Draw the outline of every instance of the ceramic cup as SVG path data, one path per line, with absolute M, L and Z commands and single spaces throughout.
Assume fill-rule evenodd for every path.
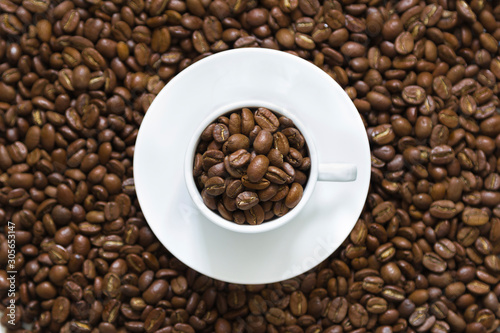
M 186 152 L 184 170 L 185 180 L 188 191 L 194 203 L 204 216 L 212 222 L 221 227 L 233 231 L 243 233 L 258 233 L 272 230 L 282 226 L 296 217 L 306 205 L 314 190 L 317 181 L 347 182 L 356 180 L 357 173 L 357 169 L 356 165 L 348 163 L 318 163 L 318 156 L 314 141 L 307 128 L 302 121 L 286 110 L 275 105 L 262 101 L 243 101 L 238 103 L 227 105 L 222 108 L 218 109 L 204 119 L 192 136 Z M 302 198 L 297 206 L 281 217 L 277 217 L 272 220 L 263 223 L 259 225 L 240 225 L 225 219 L 216 212 L 209 209 L 204 203 L 193 176 L 193 168 L 196 151 L 197 146 L 200 140 L 200 135 L 207 126 L 213 122 L 220 116 L 232 111 L 240 109 L 244 107 L 252 108 L 261 107 L 265 107 L 274 112 L 287 117 L 292 120 L 297 128 L 303 136 L 307 145 L 311 162 L 311 167 L 307 183 L 305 185 Z

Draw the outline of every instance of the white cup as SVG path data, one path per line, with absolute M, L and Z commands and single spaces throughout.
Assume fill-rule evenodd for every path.
M 206 118 L 202 122 L 193 134 L 187 149 L 185 157 L 184 172 L 186 185 L 189 193 L 193 201 L 204 216 L 212 222 L 221 227 L 235 232 L 246 233 L 257 233 L 269 231 L 279 227 L 287 223 L 296 217 L 305 206 L 310 198 L 314 190 L 317 181 L 343 182 L 356 181 L 357 169 L 356 165 L 348 163 L 333 163 L 319 164 L 317 152 L 314 141 L 309 132 L 300 120 L 289 112 L 270 103 L 259 101 L 243 101 L 219 108 Z M 193 176 L 193 169 L 196 150 L 201 134 L 207 126 L 213 122 L 220 116 L 226 114 L 231 111 L 240 109 L 244 107 L 252 108 L 259 107 L 265 107 L 272 111 L 291 119 L 304 138 L 308 148 L 311 164 L 309 176 L 303 192 L 302 198 L 298 204 L 285 215 L 263 223 L 259 225 L 240 225 L 225 219 L 207 207 L 204 203 Z

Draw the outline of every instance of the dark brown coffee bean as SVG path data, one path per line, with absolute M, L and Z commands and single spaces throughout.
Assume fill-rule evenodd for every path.
M 357 303 L 350 306 L 349 309 L 348 315 L 349 319 L 354 327 L 361 327 L 365 326 L 368 322 L 369 317 L 368 314 L 365 309 L 361 304 Z
M 285 156 L 289 153 L 290 149 L 288 140 L 286 136 L 281 132 L 278 132 L 273 135 L 273 147 L 281 152 L 282 155 Z
M 165 319 L 165 310 L 160 308 L 156 308 L 149 312 L 149 313 L 144 323 L 144 330 L 147 332 L 154 332 L 160 328 L 162 324 Z
M 330 306 L 329 306 L 327 315 L 330 320 L 335 323 L 339 323 L 343 321 L 347 314 L 349 307 L 349 305 L 347 301 L 344 297 L 336 297 L 336 298 L 332 300 Z
M 445 271 L 447 267 L 447 263 L 441 257 L 434 253 L 430 252 L 423 255 L 422 264 L 428 269 L 432 271 L 437 273 L 441 273 Z
M 286 197 L 285 201 L 285 205 L 290 209 L 294 208 L 300 201 L 302 198 L 303 193 L 303 189 L 301 185 L 297 183 L 293 183 L 290 187 L 290 189 Z
M 378 92 L 374 91 L 369 91 L 366 97 L 368 101 L 373 109 L 380 110 L 387 110 L 392 104 L 392 103 L 391 99 L 387 96 Z
M 266 130 L 261 130 L 257 135 L 254 141 L 253 142 L 253 147 L 256 153 L 259 154 L 267 154 L 270 150 L 273 144 L 273 136 L 270 132 Z
M 241 149 L 229 155 L 229 159 L 228 160 L 231 167 L 235 168 L 239 168 L 243 167 L 250 162 L 250 157 L 251 155 L 245 149 Z
M 244 211 L 246 222 L 251 225 L 257 225 L 261 224 L 264 220 L 264 216 L 265 214 L 263 209 L 261 205 L 257 204 L 250 208 L 245 210 Z
M 249 138 L 241 134 L 232 134 L 224 144 L 223 147 L 223 152 L 227 153 L 231 153 L 236 151 L 240 149 L 248 149 L 250 145 Z
M 229 181 L 226 186 L 226 195 L 231 198 L 236 198 L 236 196 L 244 190 L 241 180 L 237 179 L 233 179 Z
M 230 116 L 228 128 L 231 135 L 238 134 L 242 133 L 241 132 L 241 117 L 240 115 L 236 113 L 232 113 Z
M 467 290 L 473 294 L 476 295 L 484 295 L 490 292 L 490 287 L 485 283 L 478 280 L 473 280 L 467 284 Z
M 167 281 L 159 279 L 155 281 L 143 292 L 142 296 L 145 301 L 149 304 L 153 305 L 159 302 L 166 294 L 168 290 L 169 285 Z
M 374 297 L 369 299 L 366 305 L 366 309 L 369 313 L 376 314 L 380 314 L 384 313 L 387 309 L 387 302 L 385 299 L 378 297 Z
M 223 152 L 219 150 L 209 150 L 204 153 L 203 152 L 202 161 L 203 167 L 205 170 L 209 170 L 208 169 L 216 164 L 223 162 L 224 156 Z
M 227 141 L 230 136 L 228 127 L 224 124 L 215 124 L 214 128 L 213 129 L 213 137 L 216 142 L 222 143 Z
M 259 203 L 259 199 L 257 193 L 248 191 L 247 191 L 240 193 L 236 198 L 236 205 L 239 209 L 243 210 L 247 210 L 253 207 Z
M 383 145 L 391 143 L 394 140 L 395 136 L 394 132 L 391 125 L 387 124 L 383 124 L 385 125 L 380 125 L 374 128 L 374 129 L 371 134 L 371 138 L 376 144 Z
M 268 170 L 269 162 L 268 158 L 266 156 L 262 155 L 258 155 L 251 161 L 247 169 L 247 173 L 249 181 L 253 182 L 257 182 L 262 179 Z
M 462 215 L 462 219 L 465 224 L 472 226 L 479 226 L 483 225 L 487 223 L 489 219 L 489 215 L 484 211 L 478 208 L 466 207 L 463 212 Z
M 383 290 L 382 289 L 384 282 L 380 277 L 371 276 L 364 278 L 362 286 L 363 289 L 371 293 L 378 293 Z
M 227 155 L 224 159 L 224 167 L 227 172 L 231 177 L 238 178 L 242 177 L 244 174 L 244 173 L 243 169 L 239 168 L 234 168 L 236 167 L 231 166 L 230 161 L 230 157 L 228 156 Z M 238 163 L 243 161 L 244 163 L 244 160 L 237 160 Z M 246 152 L 246 151 L 244 152 L 248 154 L 248 156 L 250 156 L 251 155 Z M 245 164 L 249 162 L 247 161 L 246 161 Z M 250 157 L 248 157 L 248 161 L 250 158 Z M 247 159 L 247 157 L 244 158 Z
M 283 166 L 284 161 L 284 157 L 278 149 L 271 149 L 268 154 L 267 156 L 271 165 L 279 168 Z
M 449 164 L 454 159 L 455 155 L 453 150 L 450 146 L 444 145 L 440 145 L 435 147 L 431 150 L 430 157 L 430 161 L 435 164 Z
M 256 190 L 262 190 L 270 186 L 270 181 L 264 178 L 262 178 L 256 182 L 250 182 L 248 175 L 244 175 L 241 179 L 243 186 L 247 188 L 247 189 Z
M 439 200 L 432 203 L 430 208 L 429 211 L 431 215 L 437 218 L 446 219 L 452 218 L 458 213 L 454 203 L 452 201 L 448 200 Z
M 396 38 L 395 43 L 395 50 L 400 54 L 405 55 L 410 53 L 413 51 L 414 43 L 414 39 L 411 33 L 407 32 L 403 32 Z
M 288 163 L 294 167 L 297 168 L 301 166 L 303 160 L 303 156 L 302 155 L 298 150 L 294 148 L 290 148 L 289 153 L 285 158 Z
M 255 125 L 255 120 L 252 112 L 247 108 L 243 108 L 241 112 L 242 125 L 241 133 L 248 136 L 254 127 Z
M 418 105 L 422 104 L 425 100 L 426 99 L 426 95 L 425 90 L 421 87 L 414 85 L 410 85 L 412 86 L 408 86 L 403 89 L 402 96 L 405 102 L 412 105 Z
M 281 132 L 287 137 L 290 147 L 293 147 L 297 149 L 301 149 L 304 145 L 305 141 L 303 137 L 299 131 L 295 128 L 286 128 Z
M 284 184 L 287 182 L 288 176 L 282 169 L 272 166 L 270 166 L 265 174 L 265 178 L 266 178 L 271 181 L 271 182 L 279 185 Z
M 269 110 L 265 108 L 258 108 L 258 109 L 255 113 L 255 122 L 264 130 L 266 130 L 272 133 L 273 133 L 278 129 L 279 125 L 279 121 L 275 115 Z
M 276 201 L 273 206 L 273 214 L 279 217 L 284 216 L 289 210 L 289 208 L 285 206 L 284 200 L 279 200 L 281 201 Z
M 213 196 L 217 196 L 225 192 L 226 191 L 226 187 L 224 179 L 220 177 L 210 177 L 205 183 L 205 189 L 206 193 Z

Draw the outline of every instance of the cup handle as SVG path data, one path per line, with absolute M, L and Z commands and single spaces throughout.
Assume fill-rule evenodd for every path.
M 327 164 L 320 164 L 318 171 L 318 180 L 321 181 L 344 182 L 354 181 L 357 177 L 357 169 L 356 165 L 347 163 L 329 163 Z

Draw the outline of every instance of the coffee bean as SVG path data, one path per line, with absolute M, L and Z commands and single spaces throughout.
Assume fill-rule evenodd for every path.
M 429 211 L 431 215 L 437 218 L 446 219 L 448 219 L 453 217 L 458 213 L 454 203 L 452 201 L 446 200 L 438 200 L 431 204 Z
M 256 153 L 259 154 L 267 154 L 270 150 L 273 144 L 273 137 L 272 135 L 269 131 L 265 130 L 261 130 L 257 135 L 254 141 L 253 142 L 253 147 Z
M 277 184 L 279 185 L 284 184 L 287 182 L 288 176 L 285 171 L 279 168 L 272 166 L 270 166 L 265 174 L 265 177 L 273 183 Z
M 413 51 L 414 43 L 414 39 L 410 32 L 403 32 L 396 38 L 395 43 L 395 50 L 400 54 L 405 55 L 410 53 Z
M 264 220 L 264 216 L 265 214 L 263 209 L 261 205 L 257 204 L 251 207 L 252 208 L 247 209 L 239 208 L 244 211 L 245 217 L 246 222 L 251 225 L 257 225 L 261 224 Z
M 223 152 L 219 150 L 208 150 L 203 154 L 202 159 L 203 168 L 208 171 L 208 169 L 216 164 L 223 162 L 224 156 Z
M 473 294 L 476 295 L 483 295 L 487 294 L 490 290 L 490 287 L 485 283 L 477 280 L 473 280 L 467 284 L 467 290 Z
M 145 301 L 149 304 L 153 305 L 159 302 L 166 294 L 167 293 L 169 284 L 164 280 L 155 280 L 143 293 L 142 296 Z
M 462 215 L 462 219 L 465 224 L 472 226 L 479 226 L 483 225 L 487 223 L 489 219 L 488 213 L 478 208 L 466 207 L 463 212 Z
M 250 182 L 248 175 L 244 175 L 241 179 L 243 186 L 248 189 L 255 190 L 263 190 L 271 185 L 270 181 L 264 178 L 262 178 L 256 182 Z
M 430 157 L 430 161 L 435 164 L 448 164 L 453 161 L 453 160 L 455 156 L 453 149 L 449 146 L 445 145 L 438 145 L 431 150 Z
M 149 313 L 145 320 L 144 324 L 144 328 L 146 332 L 153 332 L 159 329 L 165 319 L 165 310 L 164 310 L 160 308 L 156 308 L 149 312 Z
M 259 108 L 255 113 L 255 121 L 263 130 L 267 130 L 273 133 L 277 130 L 279 126 L 279 122 L 277 118 L 272 112 L 265 108 Z
M 249 135 L 251 130 L 254 128 L 255 124 L 255 120 L 252 112 L 251 110 L 247 108 L 243 108 L 241 112 L 242 124 L 242 129 L 241 133 L 245 135 Z
M 216 124 L 213 129 L 213 137 L 216 142 L 222 143 L 227 141 L 230 135 L 229 136 L 229 131 L 228 127 L 224 124 Z
M 290 189 L 286 197 L 285 201 L 285 205 L 290 209 L 294 208 L 300 201 L 302 198 L 303 193 L 303 189 L 301 185 L 297 183 L 293 183 L 290 187 Z
M 219 177 L 213 177 L 208 179 L 205 183 L 205 187 L 206 193 L 213 196 L 217 196 L 225 192 L 226 190 L 225 182 L 223 178 Z
M 405 102 L 412 105 L 419 105 L 423 103 L 426 98 L 426 96 L 425 92 L 423 88 L 418 86 L 412 85 L 413 86 L 408 86 L 403 89 L 402 96 Z
M 336 298 L 332 300 L 330 306 L 328 307 L 328 311 L 327 315 L 330 320 L 335 323 L 339 323 L 343 321 L 347 314 L 349 307 L 347 300 L 343 297 L 336 297 Z
M 236 168 L 241 168 L 248 164 L 250 161 L 251 155 L 244 149 L 240 149 L 235 152 L 229 155 L 228 158 L 229 163 L 231 167 Z
M 302 155 L 298 150 L 294 148 L 290 148 L 288 155 L 287 154 L 285 158 L 286 160 L 292 166 L 297 168 L 301 166 L 303 160 L 303 156 Z M 281 153 L 284 155 L 283 153 L 283 152 Z
M 257 182 L 262 179 L 262 178 L 266 173 L 268 169 L 269 163 L 269 161 L 267 157 L 263 155 L 257 155 L 250 163 L 247 169 L 247 173 L 249 181 L 253 182 Z
M 243 210 L 247 210 L 251 208 L 259 203 L 259 199 L 257 194 L 254 192 L 247 191 L 240 193 L 236 198 L 236 205 L 239 209 Z
M 357 303 L 350 306 L 348 314 L 349 319 L 354 327 L 361 327 L 365 326 L 368 322 L 369 317 L 368 314 L 365 309 L 361 304 Z
M 373 215 L 376 223 L 385 223 L 387 222 L 395 215 L 396 211 L 394 205 L 390 202 L 387 201 L 380 204 L 375 207 L 372 212 Z
M 392 103 L 391 99 L 387 96 L 381 93 L 375 91 L 371 91 L 366 95 L 367 99 L 371 106 L 373 108 L 377 110 L 386 110 L 390 107 Z
M 363 284 L 362 285 L 363 289 L 371 293 L 378 293 L 383 290 L 382 289 L 384 284 L 384 280 L 379 277 L 372 276 L 368 276 L 363 280 Z
M 439 273 L 445 271 L 447 266 L 446 261 L 444 261 L 441 257 L 436 254 L 431 252 L 431 253 L 424 254 L 422 261 L 422 264 L 428 269 L 434 272 Z

